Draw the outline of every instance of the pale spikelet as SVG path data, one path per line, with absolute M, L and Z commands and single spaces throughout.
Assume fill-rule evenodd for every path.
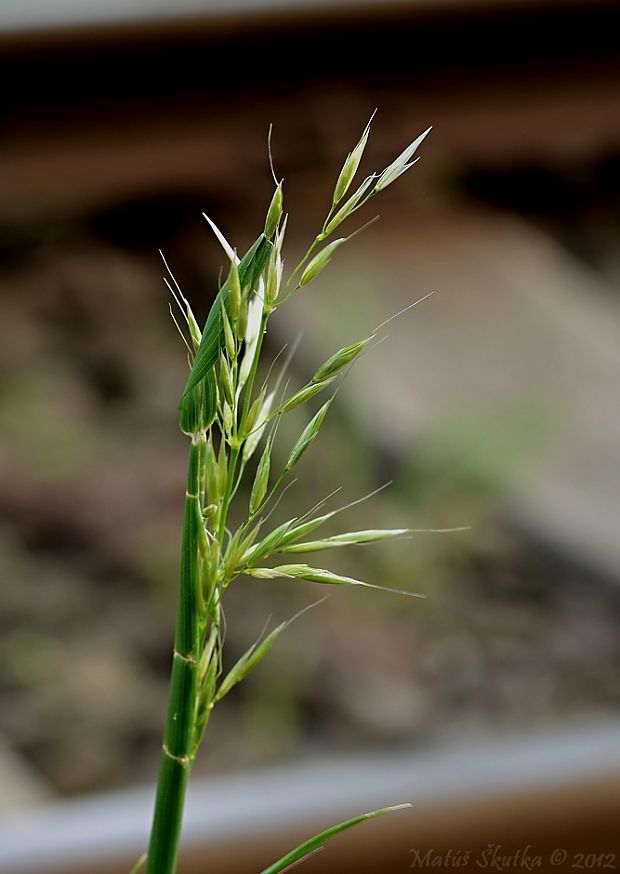
M 254 568 L 246 572 L 253 576 L 266 579 L 282 577 L 296 578 L 328 585 L 345 585 L 358 586 L 413 597 L 424 597 L 423 595 L 376 585 L 354 578 L 337 574 L 325 569 L 315 568 L 305 564 L 290 564 L 267 568 Z
M 228 580 L 232 578 L 241 557 L 247 548 L 243 545 L 243 537 L 245 529 L 242 524 L 234 533 L 230 539 L 226 553 L 224 567 L 224 578 Z
M 235 321 L 238 320 L 241 302 L 241 295 L 242 291 L 239 273 L 236 260 L 234 258 L 231 262 L 231 266 L 229 274 L 229 302 L 231 318 Z
M 203 212 L 203 216 L 209 224 L 213 232 L 220 243 L 230 261 L 238 264 L 240 259 L 237 256 L 233 248 L 216 225 L 207 214 Z
M 280 548 L 279 552 L 294 554 L 327 550 L 345 546 L 366 544 L 401 537 L 410 533 L 410 529 L 371 529 L 345 533 L 314 541 L 291 544 Z
M 222 319 L 223 325 L 226 355 L 231 363 L 236 357 L 236 344 L 227 311 L 222 303 Z
M 199 666 L 199 681 L 205 701 L 212 702 L 214 695 L 217 676 L 217 666 L 216 659 L 213 658 L 213 652 L 212 648 L 206 647 L 203 653 Z
M 419 159 L 410 160 L 415 152 L 432 128 L 430 127 L 420 135 L 381 173 L 374 189 L 377 193 L 387 187 L 415 163 Z
M 336 183 L 333 195 L 333 205 L 335 206 L 344 196 L 349 188 L 358 169 L 365 149 L 370 131 L 371 123 L 376 111 L 372 115 L 365 128 L 359 141 L 353 150 L 347 157 L 345 161 Z
M 470 526 L 461 526 L 446 528 L 432 528 L 416 529 L 412 528 L 400 529 L 373 529 L 346 533 L 332 536 L 318 540 L 299 543 L 293 543 L 330 518 L 338 511 L 334 511 L 312 521 L 314 525 L 301 525 L 290 531 L 286 538 L 281 541 L 278 552 L 292 554 L 319 551 L 352 545 L 362 545 L 417 534 L 440 534 L 465 532 L 470 530 Z
M 283 267 L 283 262 L 278 248 L 274 246 L 269 262 L 265 287 L 265 302 L 270 308 L 276 303 L 279 293 L 282 279 Z
M 332 234 L 335 229 L 353 213 L 360 204 L 364 196 L 368 191 L 373 182 L 377 178 L 374 174 L 367 177 L 349 199 L 344 203 L 327 224 L 323 233 L 324 238 Z
M 263 308 L 263 301 L 261 293 L 264 290 L 259 286 L 258 292 L 252 298 L 249 303 L 247 322 L 247 326 L 245 330 L 245 352 L 240 366 L 238 382 L 240 388 L 244 386 L 250 373 L 259 335 Z
M 281 218 L 283 207 L 283 198 L 282 181 L 277 186 L 275 190 L 267 213 L 264 230 L 265 238 L 270 239 L 274 236 Z
M 355 360 L 365 347 L 376 335 L 373 333 L 368 337 L 340 349 L 320 366 L 312 377 L 312 382 L 320 382 L 336 374 L 343 368 Z
M 187 303 L 187 322 L 189 329 L 189 334 L 191 338 L 193 348 L 194 346 L 194 353 L 198 348 L 202 339 L 202 332 L 199 327 L 191 307 Z
M 231 669 L 220 685 L 215 696 L 215 701 L 221 700 L 234 686 L 245 678 L 265 657 L 283 631 L 306 612 L 322 603 L 325 599 L 321 600 L 308 605 L 292 617 L 281 623 L 261 640 L 256 641 L 240 658 Z
M 250 575 L 258 578 L 271 579 L 279 577 L 297 578 L 312 582 L 334 585 L 351 585 L 375 588 L 375 586 L 354 578 L 333 573 L 328 570 L 312 567 L 306 564 L 289 564 L 268 568 L 253 568 L 246 571 Z
M 262 567 L 258 568 L 246 568 L 245 574 L 252 577 L 260 579 L 275 579 L 284 575 L 279 573 L 277 569 Z
M 243 564 L 253 563 L 277 551 L 278 546 L 289 530 L 295 524 L 296 518 L 283 523 L 270 532 L 265 538 L 250 548 L 246 553 L 242 560 Z
M 250 516 L 254 516 L 257 511 L 260 507 L 266 495 L 269 479 L 271 460 L 271 442 L 269 441 L 265 447 L 258 464 L 254 480 L 251 491 L 249 506 Z
M 226 436 L 228 439 L 232 436 L 233 430 L 233 422 L 234 422 L 232 409 L 228 402 L 224 402 L 222 409 L 222 422 Z
M 243 433 L 244 439 L 250 435 L 258 421 L 259 415 L 264 406 L 266 389 L 266 385 L 263 385 L 258 395 L 252 403 L 245 419 L 242 424 Z
M 246 462 L 251 458 L 257 447 L 261 439 L 269 417 L 274 400 L 275 394 L 272 392 L 266 397 L 259 414 L 254 429 L 248 436 L 243 447 L 243 461 Z
M 291 528 L 279 543 L 281 547 L 294 541 L 311 533 L 335 515 L 337 511 L 331 511 L 331 512 L 307 521 Z M 279 552 L 285 551 L 280 548 Z
M 247 555 L 254 544 L 261 530 L 263 520 L 259 520 L 258 522 L 239 542 L 238 548 L 234 557 L 234 568 L 231 577 L 238 575 L 240 568 L 245 568 L 246 562 L 244 557 Z M 247 523 L 243 528 L 247 529 Z
M 250 672 L 265 656 L 271 648 L 279 635 L 288 624 L 284 622 L 278 626 L 261 642 L 256 642 L 245 652 L 228 673 L 220 685 L 214 699 L 217 702 L 227 694 L 235 685 L 243 680 Z
M 339 585 L 368 585 L 362 581 L 351 577 L 336 574 L 328 570 L 319 568 L 315 568 L 305 564 L 288 564 L 275 567 L 273 570 L 285 576 L 300 578 L 308 581 L 325 583 Z
M 195 352 L 199 348 L 202 337 L 202 333 L 196 320 L 193 312 L 188 302 L 186 303 L 188 326 L 193 347 Z
M 285 467 L 285 471 L 290 471 L 298 462 L 316 438 L 329 408 L 334 398 L 330 398 L 321 408 L 310 421 L 296 442 L 290 454 Z
M 343 237 L 336 240 L 324 247 L 310 262 L 303 272 L 299 281 L 298 286 L 303 287 L 313 280 L 328 264 L 334 251 L 348 239 Z
M 285 214 L 280 226 L 277 231 L 274 242 L 274 247 L 278 254 L 281 255 L 284 240 L 288 221 L 288 214 Z
M 244 339 L 247 331 L 249 312 L 249 296 L 247 295 L 242 296 L 240 304 L 236 327 L 239 338 Z
M 305 386 L 285 401 L 280 410 L 283 413 L 288 412 L 310 399 L 323 390 L 333 381 L 334 377 L 324 379 L 319 382 L 313 382 Z
M 233 380 L 232 374 L 228 363 L 225 356 L 221 354 L 219 359 L 220 383 L 225 399 L 231 407 L 234 406 L 235 400 Z

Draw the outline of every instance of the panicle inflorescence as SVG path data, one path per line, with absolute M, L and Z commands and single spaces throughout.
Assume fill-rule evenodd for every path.
M 280 388 L 286 366 L 272 379 L 273 364 L 262 383 L 257 381 L 265 336 L 271 314 L 321 274 L 338 250 L 358 232 L 333 238 L 334 231 L 416 163 L 414 155 L 429 130 L 419 135 L 389 166 L 354 185 L 370 135 L 372 116 L 355 146 L 347 156 L 334 186 L 331 204 L 321 228 L 296 267 L 285 277 L 283 250 L 287 226 L 283 185 L 274 175 L 275 189 L 266 213 L 264 229 L 241 258 L 212 220 L 204 215 L 226 255 L 228 269 L 202 330 L 166 263 L 167 284 L 184 321 L 187 337 L 172 313 L 189 353 L 190 373 L 180 401 L 180 429 L 191 438 L 185 506 L 179 602 L 171 688 L 154 821 L 147 861 L 147 874 L 174 874 L 186 779 L 215 704 L 251 673 L 295 617 L 261 636 L 225 673 L 223 656 L 224 628 L 222 601 L 227 588 L 242 574 L 262 581 L 277 578 L 308 581 L 328 586 L 359 586 L 392 590 L 304 563 L 271 564 L 272 557 L 298 555 L 391 540 L 414 533 L 411 529 L 366 529 L 316 538 L 315 532 L 348 507 L 324 511 L 324 500 L 307 512 L 269 528 L 268 521 L 292 473 L 317 438 L 334 399 L 338 381 L 377 336 L 383 326 L 337 350 L 317 367 L 309 381 L 291 394 Z M 287 413 L 313 403 L 323 391 L 331 394 L 308 419 L 279 470 L 274 465 L 273 449 L 279 423 Z M 303 844 L 262 873 L 275 874 L 287 869 L 335 834 L 393 808 L 385 808 L 336 825 Z M 232 531 L 229 512 L 236 499 L 244 520 Z
M 308 286 L 327 266 L 338 249 L 354 235 L 329 239 L 336 229 L 415 163 L 414 154 L 429 130 L 420 135 L 383 171 L 368 175 L 351 190 L 368 144 L 372 116 L 351 152 L 347 155 L 334 187 L 331 206 L 321 228 L 298 265 L 285 280 L 283 250 L 287 222 L 282 181 L 277 182 L 267 212 L 263 231 L 241 259 L 212 220 L 205 216 L 223 249 L 230 266 L 202 331 L 176 283 L 173 292 L 187 324 L 190 342 L 190 373 L 180 404 L 182 430 L 191 436 L 204 435 L 201 443 L 199 497 L 201 527 L 195 583 L 205 607 L 199 623 L 202 630 L 201 675 L 211 705 L 250 672 L 266 653 L 286 623 L 249 650 L 222 681 L 220 671 L 222 639 L 219 635 L 221 593 L 241 574 L 264 578 L 282 576 L 332 584 L 359 585 L 363 583 L 306 565 L 256 566 L 272 555 L 322 551 L 353 544 L 365 544 L 407 535 L 409 529 L 367 530 L 334 535 L 317 540 L 302 540 L 336 512 L 290 520 L 265 533 L 266 511 L 293 470 L 316 439 L 334 398 L 334 384 L 376 337 L 378 329 L 336 351 L 317 368 L 308 383 L 278 402 L 276 385 L 255 385 L 269 316 L 299 290 Z M 330 387 L 333 393 L 310 418 L 291 448 L 280 472 L 273 473 L 273 446 L 278 423 L 283 415 L 308 403 Z M 267 432 L 267 438 L 250 479 L 246 521 L 231 535 L 228 527 L 229 509 L 246 474 L 247 466 Z

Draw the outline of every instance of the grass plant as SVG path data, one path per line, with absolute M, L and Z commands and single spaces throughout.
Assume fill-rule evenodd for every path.
M 175 874 L 188 776 L 215 706 L 262 661 L 296 616 L 260 637 L 226 673 L 223 667 L 224 630 L 223 603 L 227 589 L 243 574 L 262 582 L 277 577 L 292 581 L 305 580 L 331 586 L 382 587 L 299 561 L 298 556 L 401 537 L 410 529 L 366 530 L 324 536 L 317 532 L 345 508 L 326 509 L 324 502 L 272 528 L 269 515 L 304 454 L 310 450 L 324 423 L 343 375 L 380 332 L 381 328 L 340 349 L 319 366 L 307 384 L 289 395 L 281 372 L 258 381 L 264 339 L 271 314 L 314 281 L 335 254 L 353 235 L 334 237 L 342 225 L 419 160 L 413 156 L 428 132 L 421 133 L 384 171 L 370 174 L 352 190 L 370 132 L 370 120 L 340 171 L 324 223 L 295 269 L 285 277 L 283 250 L 287 224 L 283 203 L 283 184 L 274 177 L 275 188 L 263 230 L 241 259 L 213 222 L 207 218 L 227 257 L 228 272 L 201 331 L 189 304 L 169 269 L 166 280 L 181 319 L 174 318 L 187 347 L 190 372 L 180 403 L 180 427 L 190 441 L 183 525 L 179 595 L 169 699 L 150 842 L 144 862 L 147 874 Z M 280 419 L 295 408 L 319 404 L 292 446 L 282 470 L 272 470 L 272 452 Z M 367 819 L 404 806 L 398 805 L 358 816 L 316 835 L 261 873 L 277 874 L 317 850 L 331 837 Z M 249 491 L 249 501 L 237 515 L 244 520 L 233 528 L 230 524 L 231 504 L 245 501 Z M 244 480 L 249 490 L 239 489 Z

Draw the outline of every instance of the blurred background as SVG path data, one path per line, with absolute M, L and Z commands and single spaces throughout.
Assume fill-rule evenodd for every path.
M 186 449 L 175 414 L 186 371 L 185 354 L 169 317 L 159 248 L 201 318 L 208 312 L 224 257 L 201 214 L 205 210 L 241 251 L 256 237 L 272 192 L 266 133 L 273 123 L 273 156 L 290 214 L 288 265 L 320 228 L 341 163 L 377 106 L 362 173 L 380 169 L 431 123 L 419 164 L 368 208 L 382 219 L 337 253 L 328 272 L 274 318 L 269 353 L 302 334 L 291 378 L 300 384 L 335 348 L 367 335 L 378 323 L 432 290 L 436 294 L 388 325 L 386 340 L 366 355 L 347 379 L 323 433 L 278 512 L 310 505 L 341 485 L 334 507 L 393 481 L 393 485 L 339 519 L 332 532 L 379 526 L 472 527 L 466 534 L 432 534 L 336 555 L 329 566 L 373 582 L 426 594 L 425 601 L 355 590 L 338 592 L 301 620 L 254 676 L 217 708 L 196 775 L 257 774 L 294 774 L 299 763 L 350 762 L 348 779 L 385 756 L 415 793 L 417 768 L 433 761 L 414 818 L 383 826 L 309 862 L 306 871 L 406 871 L 413 845 L 458 848 L 499 843 L 615 853 L 618 841 L 620 734 L 620 409 L 618 395 L 620 368 L 620 6 L 611 0 L 357 0 L 192 0 L 165 5 L 157 0 L 3 2 L 0 6 L 0 68 L 3 84 L 0 154 L 0 799 L 7 835 L 34 810 L 81 810 L 101 793 L 130 819 L 139 804 L 123 792 L 155 781 L 172 642 Z M 269 619 L 274 624 L 323 594 L 318 586 L 239 581 L 230 593 L 227 612 L 230 660 L 242 653 Z M 374 804 L 388 765 L 355 791 L 342 819 Z M 26 873 L 36 841 L 22 837 L 23 857 L 0 850 L 0 871 Z M 475 807 L 495 767 L 503 806 Z M 43 845 L 35 870 L 78 871 Z M 109 845 L 79 870 L 121 871 Z M 281 434 L 282 457 L 305 422 L 306 407 Z M 540 776 L 535 789 L 510 782 L 526 773 Z M 434 780 L 447 780 L 443 808 L 433 793 Z M 292 784 L 302 820 L 306 784 Z M 270 829 L 284 824 L 276 791 Z

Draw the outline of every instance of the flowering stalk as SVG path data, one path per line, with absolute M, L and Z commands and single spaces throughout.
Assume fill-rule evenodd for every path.
M 193 740 L 198 682 L 198 665 L 200 645 L 199 628 L 199 577 L 198 573 L 199 477 L 200 448 L 205 442 L 204 432 L 191 440 L 181 554 L 182 554 L 176 631 L 171 679 L 171 686 L 162 752 L 154 818 L 147 858 L 147 872 L 174 872 L 181 831 L 182 815 L 189 772 L 194 753 Z
M 271 456 L 279 418 L 326 392 L 352 364 L 379 330 L 335 352 L 317 368 L 309 383 L 277 404 L 278 381 L 256 385 L 264 338 L 271 314 L 298 290 L 311 284 L 348 236 L 333 240 L 317 253 L 316 249 L 349 217 L 411 166 L 411 157 L 427 132 L 419 137 L 384 172 L 368 176 L 351 196 L 348 192 L 359 167 L 370 131 L 370 121 L 338 177 L 329 211 L 322 228 L 291 275 L 284 281 L 282 251 L 286 227 L 282 181 L 277 185 L 268 210 L 264 231 L 240 261 L 215 224 L 209 221 L 230 262 L 230 271 L 214 302 L 202 331 L 172 274 L 167 282 L 187 328 L 179 329 L 190 352 L 190 374 L 180 402 L 180 428 L 191 439 L 185 501 L 178 612 L 168 708 L 151 836 L 146 861 L 146 874 L 175 874 L 186 789 L 191 768 L 214 706 L 259 664 L 291 621 L 282 623 L 251 646 L 227 674 L 223 674 L 221 603 L 227 589 L 242 574 L 261 581 L 277 577 L 336 585 L 377 586 L 305 564 L 267 564 L 272 556 L 324 551 L 352 544 L 365 544 L 410 534 L 410 529 L 370 530 L 306 539 L 340 511 L 319 512 L 321 505 L 266 532 L 269 505 L 317 437 L 332 402 L 334 393 L 312 416 L 289 452 L 284 468 L 273 477 Z M 387 808 L 346 821 L 309 840 L 268 868 L 263 874 L 277 874 L 349 827 L 393 808 Z M 229 526 L 229 511 L 248 465 L 262 441 L 260 459 L 247 479 L 250 498 L 244 521 L 233 531 Z

